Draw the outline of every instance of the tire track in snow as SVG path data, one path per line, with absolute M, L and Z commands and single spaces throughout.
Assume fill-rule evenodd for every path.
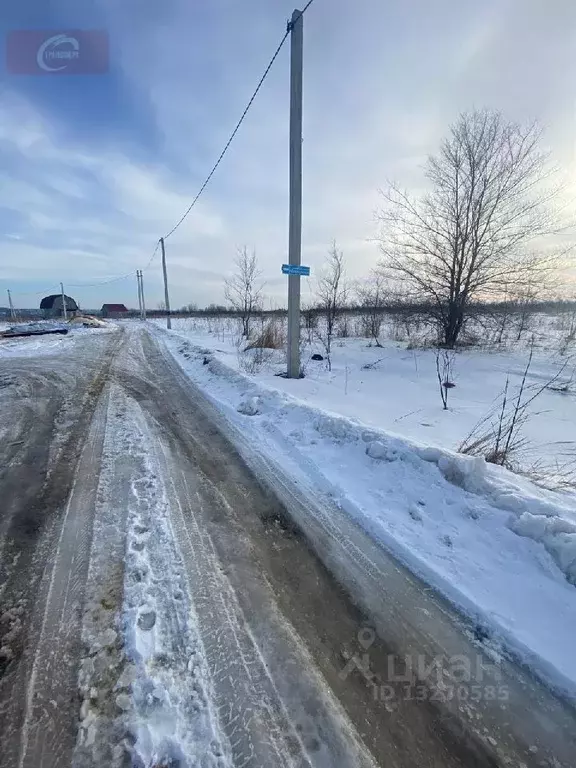
M 91 538 L 90 518 L 96 491 L 96 483 L 85 483 L 87 477 L 97 477 L 104 432 L 106 405 L 104 396 L 96 408 L 84 448 L 77 466 L 61 526 L 60 536 L 49 573 L 41 586 L 46 595 L 40 599 L 44 607 L 39 637 L 26 692 L 24 721 L 21 729 L 19 768 L 57 768 L 67 762 L 71 748 L 70 725 L 76 720 L 76 700 L 70 696 L 76 684 L 80 618 Z
M 167 446 L 163 445 L 167 476 L 173 478 L 172 511 L 178 538 L 188 567 L 190 592 L 202 626 L 202 638 L 213 684 L 213 693 L 221 723 L 230 743 L 235 766 L 310 766 L 306 753 L 283 707 L 265 663 L 244 619 L 234 592 L 222 571 L 217 554 L 205 526 L 199 523 L 197 516 L 203 505 L 202 495 L 194 486 L 197 480 L 176 469 L 171 459 Z M 178 489 L 173 479 L 178 475 Z
M 3 587 L 0 615 L 0 730 L 3 738 L 2 765 L 8 768 L 66 765 L 73 748 L 77 713 L 76 680 L 80 649 L 81 614 L 90 543 L 92 516 L 102 437 L 102 394 L 118 339 L 114 338 L 103 344 L 97 342 L 78 359 L 76 374 L 72 381 L 79 400 L 74 406 L 75 422 L 62 441 L 57 461 L 50 465 L 49 452 L 56 429 L 55 421 L 67 391 L 68 376 L 59 376 L 62 359 L 45 360 L 43 373 L 36 376 L 34 372 L 42 368 L 37 361 L 18 365 L 20 381 L 30 369 L 30 380 L 22 384 L 33 408 L 22 423 L 22 409 L 15 410 L 24 445 L 19 464 L 3 468 L 2 487 L 7 503 L 2 512 L 6 533 L 0 568 L 0 581 Z M 36 402 L 39 392 L 49 396 L 46 403 Z M 86 367 L 77 367 L 86 358 Z

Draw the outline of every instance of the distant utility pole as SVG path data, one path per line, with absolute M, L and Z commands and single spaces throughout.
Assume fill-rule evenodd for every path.
M 162 257 L 162 264 L 164 283 L 165 299 L 165 303 L 167 314 L 167 328 L 171 329 L 170 305 L 168 287 L 167 273 L 166 264 L 165 249 L 164 238 L 160 238 Z
M 290 136 L 290 156 L 289 167 L 290 171 L 289 192 L 289 265 L 301 266 L 302 197 L 302 124 L 303 80 L 303 13 L 295 9 L 288 27 L 291 33 Z M 290 274 L 288 278 L 288 378 L 300 378 L 300 275 Z
M 11 319 L 14 321 L 16 320 L 16 315 L 12 300 L 11 293 L 10 289 L 7 289 L 7 290 L 10 312 Z
M 138 269 L 136 272 L 137 281 L 138 295 L 139 307 L 139 311 L 140 319 L 142 320 L 143 319 L 142 296 L 142 292 L 140 278 L 140 272 Z
M 67 311 L 65 297 L 64 288 L 62 283 L 60 283 L 61 289 L 62 305 L 63 317 L 66 322 L 67 319 Z
M 143 273 L 140 269 L 140 279 L 141 301 L 141 306 L 142 318 L 145 322 L 146 318 L 146 311 L 144 291 L 143 278 Z

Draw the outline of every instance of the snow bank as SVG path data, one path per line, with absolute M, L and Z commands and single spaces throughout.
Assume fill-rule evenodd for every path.
M 326 495 L 356 520 L 371 536 L 393 551 L 397 558 L 439 591 L 477 623 L 496 645 L 500 642 L 519 659 L 532 666 L 546 680 L 576 697 L 576 659 L 573 653 L 573 637 L 576 629 L 576 505 L 571 497 L 543 490 L 500 467 L 489 465 L 481 458 L 460 455 L 445 448 L 427 446 L 382 430 L 368 428 L 358 420 L 316 408 L 272 387 L 265 387 L 227 365 L 214 354 L 194 346 L 175 334 L 161 334 L 183 368 L 252 443 L 318 496 Z
M 484 497 L 498 507 L 513 512 L 515 516 L 509 522 L 510 528 L 519 535 L 528 537 L 543 544 L 553 556 L 569 581 L 576 584 L 576 506 L 571 498 L 563 498 L 561 494 L 544 491 L 505 469 L 487 464 L 483 458 L 463 455 L 445 449 L 427 446 L 378 430 L 367 430 L 365 426 L 352 419 L 313 408 L 280 391 L 264 388 L 216 358 L 212 358 L 208 366 L 209 372 L 225 379 L 240 390 L 240 395 L 244 394 L 237 408 L 238 413 L 250 416 L 282 409 L 292 411 L 298 409 L 308 418 L 320 435 L 337 443 L 367 442 L 366 455 L 373 459 L 390 461 L 399 460 L 413 462 L 416 458 L 435 464 L 446 479 L 464 490 Z M 186 344 L 185 348 L 194 360 L 204 356 L 207 351 Z
M 570 583 L 576 586 L 576 510 L 570 498 L 562 498 L 561 494 L 543 491 L 504 469 L 487 464 L 483 458 L 449 454 L 438 449 L 416 448 L 419 457 L 436 464 L 446 479 L 468 491 L 485 497 L 496 506 L 513 513 L 507 524 L 518 535 L 527 537 L 542 544 L 552 556 Z
M 543 544 L 553 557 L 568 579 L 572 584 L 576 585 L 576 524 L 557 516 L 547 517 L 524 512 L 519 518 L 511 522 L 511 528 L 519 535 L 528 537 Z

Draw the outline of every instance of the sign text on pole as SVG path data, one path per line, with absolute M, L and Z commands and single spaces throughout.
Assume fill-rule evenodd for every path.
M 297 275 L 306 277 L 310 276 L 310 267 L 306 266 L 298 265 L 282 264 L 282 273 L 288 275 Z

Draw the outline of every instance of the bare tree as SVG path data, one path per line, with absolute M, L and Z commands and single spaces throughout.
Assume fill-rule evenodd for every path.
M 384 268 L 409 289 L 417 300 L 428 304 L 439 326 L 445 346 L 453 348 L 465 323 L 471 303 L 491 295 L 497 297 L 503 285 L 513 281 L 517 286 L 533 281 L 534 273 L 550 266 L 551 257 L 534 256 L 527 247 L 531 240 L 552 230 L 553 217 L 548 203 L 559 190 L 543 187 L 551 172 L 548 167 L 548 156 L 538 150 L 540 132 L 534 124 L 525 127 L 505 121 L 500 113 L 484 110 L 462 114 L 452 127 L 438 154 L 427 159 L 426 174 L 432 190 L 416 200 L 393 184 L 384 194 L 385 206 L 379 215 L 382 224 L 381 241 Z
M 362 311 L 362 322 L 364 331 L 368 337 L 374 341 L 376 347 L 383 347 L 379 339 L 384 316 L 384 311 L 386 299 L 386 284 L 384 276 L 379 270 L 373 270 L 369 278 L 358 286 L 356 290 L 360 307 Z
M 324 346 L 329 370 L 331 370 L 331 345 L 336 323 L 346 303 L 348 291 L 345 280 L 344 256 L 342 251 L 338 251 L 335 240 L 329 251 L 326 263 L 317 283 L 316 293 L 319 312 L 324 321 L 323 325 L 318 327 L 317 334 Z
M 236 272 L 232 277 L 226 280 L 225 287 L 225 297 L 234 311 L 240 316 L 242 324 L 242 337 L 249 338 L 251 320 L 254 315 L 261 310 L 263 285 L 260 280 L 261 273 L 259 269 L 255 252 L 249 253 L 246 246 L 238 249 L 235 261 Z

